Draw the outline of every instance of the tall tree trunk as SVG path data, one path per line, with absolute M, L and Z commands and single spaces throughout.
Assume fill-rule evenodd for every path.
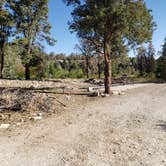
M 30 59 L 28 59 L 28 61 L 25 65 L 25 78 L 26 80 L 30 80 L 30 67 L 29 63 Z M 27 54 L 28 58 L 30 58 L 31 51 L 31 47 L 30 42 L 28 43 Z
M 30 80 L 30 68 L 29 64 L 25 64 L 25 78 L 26 80 Z
M 100 60 L 100 56 L 99 54 L 97 59 L 98 61 L 97 68 L 98 66 L 98 77 L 100 80 L 101 76 L 101 67 Z
M 5 43 L 2 43 L 1 46 L 1 51 L 0 64 L 0 79 L 4 78 L 3 77 L 3 73 L 4 63 L 4 55 L 5 57 L 4 49 Z
M 88 79 L 89 77 L 89 58 L 87 54 L 86 56 L 86 75 Z
M 105 77 L 105 93 L 107 94 L 111 94 L 110 85 L 111 87 L 112 80 L 111 82 L 112 78 L 112 74 L 111 65 L 110 53 L 111 51 L 109 43 L 110 43 L 109 38 L 105 37 L 104 42 L 104 53 L 105 67 L 104 71 Z
M 101 79 L 101 67 L 99 63 L 98 66 L 98 78 Z

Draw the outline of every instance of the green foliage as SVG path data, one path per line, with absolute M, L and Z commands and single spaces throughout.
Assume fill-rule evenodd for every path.
M 29 67 L 32 79 L 38 79 L 49 78 L 53 79 L 58 78 L 85 78 L 86 73 L 90 77 L 104 77 L 104 67 L 107 66 L 111 62 L 112 66 L 112 75 L 115 77 L 119 77 L 126 74 L 134 80 L 155 80 L 154 72 L 160 78 L 166 80 L 166 38 L 163 46 L 162 55 L 156 62 L 155 59 L 155 51 L 151 43 L 146 47 L 139 47 L 137 57 L 128 58 L 128 53 L 129 49 L 135 46 L 151 40 L 152 33 L 154 29 L 154 25 L 153 18 L 150 11 L 146 7 L 145 1 L 141 0 L 113 0 L 109 1 L 97 0 L 63 0 L 69 5 L 73 5 L 74 9 L 72 13 L 73 19 L 70 24 L 70 29 L 77 32 L 77 34 L 81 39 L 80 44 L 76 47 L 80 50 L 81 54 L 79 55 L 72 54 L 68 56 L 64 54 L 57 54 L 51 53 L 48 56 L 43 50 L 43 43 L 44 41 L 50 45 L 54 44 L 55 40 L 50 37 L 50 29 L 51 27 L 48 21 L 48 0 L 0 0 L 0 57 L 1 69 L 0 78 L 2 75 L 2 70 L 5 78 L 24 78 L 25 66 Z M 111 74 L 107 70 L 108 77 Z M 7 42 L 9 38 L 11 42 Z
M 111 58 L 115 56 L 118 53 L 126 49 L 125 42 L 129 46 L 133 47 L 142 43 L 150 41 L 152 36 L 154 24 L 153 19 L 150 12 L 147 8 L 145 2 L 142 0 L 124 0 L 126 1 L 118 0 L 105 1 L 97 0 L 82 0 L 78 1 L 74 0 L 66 0 L 68 5 L 72 4 L 76 5 L 72 13 L 73 20 L 70 24 L 70 29 L 76 32 L 79 37 L 87 39 L 93 41 L 91 40 L 97 39 L 98 43 L 102 43 L 102 47 L 104 51 L 105 69 L 104 74 L 105 72 L 105 93 L 111 93 L 110 88 L 112 71 L 111 66 Z
M 138 69 L 140 73 L 140 76 L 143 76 L 145 74 L 146 70 L 146 61 L 147 63 L 146 58 L 147 60 L 146 53 L 146 49 L 144 47 L 140 47 L 139 49 L 138 47 L 138 52 L 137 59 Z
M 46 54 L 41 50 L 37 48 L 33 50 L 32 51 L 32 58 L 29 64 L 30 64 L 31 68 L 31 70 L 32 78 L 37 79 L 41 79 L 45 77 L 45 72 L 46 58 Z
M 15 78 L 13 79 L 19 78 L 23 78 L 24 74 L 24 68 L 21 62 L 21 60 L 19 54 L 19 47 L 16 45 L 9 44 L 8 46 L 7 44 L 6 53 L 4 67 L 4 77 L 7 78 Z
M 43 42 L 45 40 L 49 45 L 53 45 L 55 41 L 50 37 L 50 30 L 51 26 L 48 22 L 48 0 L 31 0 L 27 1 L 23 0 L 8 0 L 10 3 L 10 9 L 12 10 L 13 18 L 15 21 L 17 33 L 17 43 L 22 46 L 23 50 L 21 55 L 22 63 L 22 64 L 27 67 L 24 69 L 29 70 L 28 68 L 31 66 L 31 62 L 33 58 L 33 52 L 36 48 L 40 49 L 42 48 L 41 41 Z M 31 73 L 27 72 L 26 79 L 30 79 L 30 74 Z
M 137 56 L 137 61 L 138 69 L 140 73 L 141 76 L 145 75 L 147 72 L 147 74 L 154 73 L 156 69 L 155 58 L 155 51 L 153 47 L 152 43 L 150 43 L 147 50 L 145 47 L 141 47 L 137 49 L 138 53 Z
M 111 47 L 113 45 L 119 46 L 124 44 L 122 40 L 128 40 L 128 44 L 133 45 L 142 43 L 150 40 L 152 35 L 154 23 L 151 15 L 149 9 L 148 11 L 144 1 L 134 0 L 127 1 L 115 0 L 111 1 L 91 0 L 84 1 L 80 1 L 80 3 L 76 3 L 79 1 L 75 1 L 75 3 L 76 6 L 72 13 L 73 21 L 70 25 L 71 29 L 77 32 L 78 36 L 88 38 L 88 37 L 97 36 L 102 40 L 105 36 L 109 38 Z M 74 1 L 67 0 L 68 4 L 74 3 Z
M 80 70 L 71 70 L 69 74 L 69 78 L 84 78 L 84 74 L 82 70 L 83 69 L 78 69 Z
M 146 72 L 149 73 L 154 73 L 156 69 L 155 56 L 155 51 L 153 46 L 151 42 L 148 47 L 147 58 L 147 67 Z
M 10 13 L 8 8 L 6 6 L 9 4 L 5 1 L 7 0 L 1 0 L 0 3 L 0 78 L 3 78 L 3 72 L 4 64 L 4 60 L 6 48 L 8 42 L 8 38 L 11 36 L 12 32 L 13 21 L 12 21 L 11 17 L 11 13 Z
M 157 70 L 156 71 L 157 77 L 162 79 L 166 81 L 166 37 L 162 48 L 162 53 L 161 57 L 157 60 Z

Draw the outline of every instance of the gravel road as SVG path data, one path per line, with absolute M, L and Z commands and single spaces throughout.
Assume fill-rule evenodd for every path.
M 89 98 L 89 102 L 83 102 L 75 108 L 67 109 L 65 112 L 58 116 L 53 116 L 34 123 L 24 125 L 11 131 L 0 131 L 0 165 L 3 166 L 166 166 L 166 84 L 152 84 L 128 90 L 124 95 L 107 97 L 108 98 Z

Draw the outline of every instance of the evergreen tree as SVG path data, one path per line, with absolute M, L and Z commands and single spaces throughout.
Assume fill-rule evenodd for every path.
M 10 1 L 10 7 L 12 10 L 14 20 L 15 20 L 17 32 L 17 38 L 19 38 L 18 42 L 23 48 L 22 57 L 22 62 L 25 68 L 25 77 L 26 79 L 30 79 L 30 65 L 32 57 L 32 53 L 34 48 L 38 47 L 42 48 L 42 46 L 41 41 L 45 40 L 48 44 L 52 45 L 54 44 L 54 40 L 50 37 L 50 30 L 51 26 L 48 22 L 48 0 L 27 0 L 29 1 L 21 0 L 7 0 Z
M 146 71 L 149 75 L 149 73 L 154 73 L 155 71 L 155 57 L 154 59 L 155 55 L 155 51 L 153 46 L 151 42 L 148 47 L 147 58 L 147 65 L 146 69 L 147 67 Z
M 145 74 L 145 73 L 147 69 L 147 53 L 146 49 L 142 46 L 143 47 L 138 48 L 137 61 L 137 66 L 141 77 L 142 76 Z
M 132 46 L 146 42 L 150 40 L 152 35 L 154 23 L 153 24 L 153 19 L 150 12 L 147 8 L 145 2 L 142 0 L 106 0 L 108 1 L 100 0 L 65 0 L 67 3 L 67 5 L 74 5 L 74 9 L 72 13 L 73 19 L 70 25 L 70 29 L 77 32 L 77 35 L 82 38 L 90 39 L 97 38 L 102 44 L 104 52 L 105 68 L 105 93 L 110 93 L 111 78 L 112 74 L 111 65 L 111 55 L 114 56 L 113 48 L 118 47 L 127 43 Z
M 164 44 L 163 45 L 161 55 L 162 53 L 161 57 L 157 60 L 157 76 L 165 80 L 166 82 L 166 39 L 165 37 Z
M 93 45 L 89 40 L 83 39 L 81 41 L 80 39 L 79 45 L 76 45 L 76 48 L 80 50 L 78 51 L 82 51 L 81 52 L 85 58 L 85 61 L 86 65 L 85 63 L 86 69 L 86 71 L 85 69 L 86 73 L 86 77 L 89 78 L 89 72 L 90 64 L 90 60 L 91 56 L 93 56 L 95 49 L 93 46 Z
M 6 0 L 1 0 L 0 3 L 0 78 L 3 78 L 3 72 L 4 64 L 5 48 L 7 47 L 8 39 L 11 35 L 12 31 L 12 22 L 11 13 L 10 15 L 9 11 L 7 7 L 7 3 Z

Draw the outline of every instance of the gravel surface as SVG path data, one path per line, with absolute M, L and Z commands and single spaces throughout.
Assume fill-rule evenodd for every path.
M 138 87 L 130 88 L 126 86 L 127 92 L 123 95 L 117 95 L 105 98 L 89 98 L 89 101 L 83 101 L 74 108 L 70 107 L 62 114 L 46 118 L 34 123 L 27 124 L 10 131 L 4 131 L 0 130 L 0 165 L 5 166 L 143 166 L 166 166 L 166 84 L 144 84 Z M 115 90 L 119 90 L 116 86 Z

